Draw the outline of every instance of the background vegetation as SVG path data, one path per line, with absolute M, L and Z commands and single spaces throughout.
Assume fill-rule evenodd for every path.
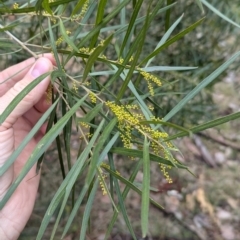
M 240 82 L 237 77 L 239 71 L 238 62 L 239 24 L 240 12 L 237 1 L 113 1 L 85 1 L 59 1 L 1 2 L 0 10 L 2 27 L 0 43 L 1 65 L 2 69 L 37 54 L 52 51 L 57 60 L 57 69 L 52 73 L 52 83 L 58 91 L 55 95 L 48 94 L 54 102 L 58 101 L 58 107 L 44 117 L 49 117 L 49 126 L 54 126 L 42 142 L 47 147 L 41 152 L 35 151 L 29 165 L 34 164 L 50 144 L 51 146 L 45 156 L 43 167 L 39 198 L 32 218 L 21 239 L 48 239 L 95 239 L 139 239 L 147 235 L 149 239 L 239 239 L 239 192 L 235 190 L 238 168 L 236 163 L 239 158 L 238 138 L 239 121 L 228 122 L 239 117 L 239 98 L 237 94 Z M 204 132 L 200 135 L 193 134 L 218 125 L 215 131 Z M 117 208 L 119 212 L 115 225 L 112 216 Z M 189 135 L 191 137 L 171 142 L 165 141 Z M 148 209 L 150 195 L 154 204 Z M 48 206 L 51 213 L 43 218 Z M 187 167 L 193 172 L 195 176 L 186 171 Z M 1 121 L 7 115 L 2 114 Z M 70 220 L 76 214 L 75 221 Z M 174 169 L 168 169 L 171 164 Z

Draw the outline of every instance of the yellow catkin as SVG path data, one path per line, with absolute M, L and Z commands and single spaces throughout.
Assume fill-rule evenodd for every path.
M 167 170 L 166 169 L 166 165 L 162 164 L 158 164 L 160 165 L 160 168 L 165 178 L 168 182 L 168 183 L 172 183 L 173 182 Z
M 101 167 L 106 167 L 104 168 L 110 169 L 110 166 L 109 165 L 105 163 L 101 163 Z
M 13 5 L 13 9 L 18 9 L 19 8 L 19 4 L 18 3 L 14 3 Z
M 154 111 L 154 107 L 150 105 L 148 105 L 148 109 L 152 111 Z
M 107 192 L 104 182 L 103 182 L 107 176 L 104 174 L 102 169 L 100 168 L 99 167 L 99 172 L 98 179 L 99 177 L 99 182 L 103 195 L 106 195 L 107 193 Z M 100 167 L 104 167 L 105 168 L 110 169 L 110 166 L 109 165 L 105 163 L 101 163 Z M 120 172 L 116 171 L 115 172 L 117 175 L 121 176 Z
M 86 86 L 90 86 L 92 84 L 88 81 L 85 81 L 84 84 Z
M 101 163 L 101 165 L 100 166 L 105 168 L 110 169 L 110 166 L 109 165 L 105 163 Z M 116 174 L 120 176 L 121 176 L 120 172 L 116 171 L 115 172 Z
M 151 96 L 154 96 L 154 90 L 152 84 L 153 83 L 154 83 L 158 86 L 160 87 L 162 84 L 160 80 L 161 79 L 159 79 L 155 76 L 154 75 L 142 70 L 143 69 L 138 68 L 139 72 L 143 77 L 146 81 L 148 85 L 149 92 Z
M 57 47 L 58 46 L 64 41 L 64 40 L 63 36 L 62 36 L 58 38 L 55 43 Z M 69 34 L 70 36 L 71 32 L 67 30 L 66 32 L 68 36 Z
M 86 47 L 83 47 L 79 49 L 80 52 L 86 54 L 90 54 L 97 48 L 92 48 L 91 51 L 88 47 L 84 48 Z
M 118 119 L 118 127 L 120 131 L 120 136 L 122 140 L 124 147 L 129 148 L 133 147 L 132 146 L 132 133 L 133 129 L 139 131 L 142 135 L 144 131 L 149 136 L 152 142 L 153 140 L 152 148 L 155 149 L 159 149 L 160 147 L 158 143 L 154 143 L 154 141 L 158 142 L 160 140 L 168 137 L 167 133 L 152 129 L 150 126 L 144 125 L 140 122 L 146 120 L 143 114 L 137 112 L 135 111 L 139 111 L 139 107 L 136 105 L 118 105 L 112 102 L 107 101 L 106 104 Z M 156 150 L 154 154 L 157 154 Z
M 100 56 L 101 58 L 106 60 L 107 59 L 106 55 L 102 54 Z
M 98 45 L 99 46 L 104 46 L 104 42 L 106 41 L 103 40 L 102 39 Z
M 75 93 L 78 93 L 78 89 L 76 81 L 73 81 L 72 85 L 72 89 L 73 89 Z
M 80 126 L 87 128 L 90 128 L 89 124 L 85 122 L 79 122 Z
M 52 17 L 50 17 L 51 22 L 54 24 L 58 23 L 57 22 L 56 18 Z
M 81 10 L 80 14 L 76 14 L 71 17 L 72 22 L 73 21 L 77 21 L 82 19 L 85 15 L 88 9 L 89 5 L 89 0 L 85 1 L 85 2 Z
M 162 141 L 168 137 L 167 133 L 152 129 L 151 127 L 147 125 L 141 124 L 141 122 L 146 120 L 143 114 L 139 113 L 140 109 L 139 109 L 138 105 L 119 105 L 113 102 L 107 101 L 106 105 L 114 114 L 118 120 L 118 126 L 120 133 L 120 137 L 125 148 L 132 148 L 132 142 L 133 138 L 132 133 L 134 129 L 138 131 L 141 135 L 146 134 L 150 140 L 150 147 L 154 154 L 158 156 L 164 156 L 164 158 L 170 161 L 170 156 L 173 162 L 176 162 L 172 158 L 168 149 L 174 146 L 169 142 L 162 144 L 161 145 Z M 161 171 L 168 182 L 172 184 L 172 180 L 168 172 L 171 167 L 167 165 L 163 164 L 159 164 Z M 161 121 L 162 119 L 153 116 L 150 120 Z M 133 144 L 139 148 L 137 149 L 142 149 L 142 145 L 138 146 L 135 144 Z
M 107 194 L 107 191 L 105 187 L 104 182 L 103 182 L 106 177 L 106 175 L 104 175 L 102 170 L 99 168 L 99 173 L 98 177 L 100 186 L 102 191 L 102 194 L 105 195 Z
M 90 92 L 89 95 L 89 97 L 92 103 L 96 103 L 97 101 L 96 95 L 92 92 Z
M 76 94 L 77 92 L 78 94 L 78 89 L 77 84 L 74 80 L 73 82 L 72 88 Z
M 118 60 L 118 63 L 123 64 L 124 60 L 124 59 L 120 57 Z
M 87 132 L 86 137 L 91 138 L 93 135 L 94 134 L 88 133 Z

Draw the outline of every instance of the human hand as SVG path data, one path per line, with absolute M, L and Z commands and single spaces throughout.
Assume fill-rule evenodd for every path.
M 49 106 L 46 100 L 46 90 L 50 82 L 50 77 L 48 76 L 29 93 L 17 106 L 7 118 L 0 126 L 0 167 L 3 166 L 9 157 L 27 135 Z M 29 172 L 20 184 L 9 200 L 0 212 L 0 239 L 9 240 L 13 240 L 17 239 L 27 222 L 33 210 L 40 178 L 39 174 L 36 176 L 36 165 Z M 51 54 L 45 54 L 44 57 L 40 57 L 36 62 L 34 58 L 29 59 L 21 63 L 11 67 L 5 70 L 0 73 L 0 114 L 6 109 L 11 102 L 28 84 L 41 75 L 45 73 L 53 70 L 54 59 Z M 27 145 L 11 167 L 0 177 L 0 201 L 4 196 L 11 184 L 18 175 L 38 142 L 42 137 L 45 131 L 46 126 L 43 126 L 38 133 Z

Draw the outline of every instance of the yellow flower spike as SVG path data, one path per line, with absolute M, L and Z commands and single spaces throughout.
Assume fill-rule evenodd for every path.
M 90 128 L 89 124 L 85 122 L 79 122 L 79 123 L 82 127 L 89 128 Z
M 107 59 L 107 57 L 103 54 L 102 54 L 99 56 L 103 59 Z
M 51 22 L 54 24 L 56 24 L 57 20 L 56 22 L 56 18 L 52 17 L 50 17 Z
M 58 38 L 56 42 L 55 41 L 56 46 L 59 46 L 63 41 L 64 40 L 62 36 Z M 67 31 L 69 30 L 66 31 L 67 35 L 70 35 L 71 33 L 71 31 Z
M 135 59 L 134 58 L 132 55 L 129 60 L 129 62 L 131 62 Z
M 154 90 L 152 84 L 151 85 L 150 81 L 147 81 L 149 92 L 151 96 L 154 96 Z
M 146 135 L 150 141 L 150 145 L 151 149 L 155 155 L 159 156 L 165 154 L 167 160 L 170 153 L 165 148 L 171 145 L 161 143 L 168 135 L 167 133 L 152 129 L 151 127 L 147 125 L 141 124 L 141 122 L 146 120 L 142 113 L 138 113 L 139 109 L 138 105 L 119 105 L 113 102 L 107 101 L 106 105 L 113 113 L 116 117 L 118 121 L 118 126 L 120 133 L 120 137 L 125 148 L 131 149 L 133 145 L 133 137 L 136 142 L 140 140 L 134 138 L 138 138 L 136 134 L 133 135 L 133 130 L 136 130 L 140 134 L 140 138 Z M 161 170 L 168 181 L 171 182 L 171 179 L 166 170 L 166 167 L 162 166 Z M 138 146 L 135 142 L 134 144 L 138 149 L 142 149 L 142 145 Z
M 56 46 L 59 46 L 63 41 L 63 37 L 62 36 L 58 38 L 56 42 L 55 41 Z
M 88 133 L 87 132 L 86 137 L 90 138 L 94 135 L 89 133 Z
M 124 61 L 124 60 L 121 56 L 118 60 L 118 63 L 122 64 Z
M 154 92 L 151 82 L 155 83 L 157 86 L 161 86 L 162 84 L 160 80 L 155 76 L 145 71 L 144 71 L 140 68 L 138 68 L 139 72 L 144 78 L 147 82 L 149 91 L 151 96 L 154 96 Z
M 160 163 L 159 166 L 160 164 L 160 168 L 165 178 L 168 182 L 169 184 L 173 182 L 169 174 L 166 170 L 166 166 L 165 165 Z
M 80 14 L 83 16 L 84 16 L 88 9 L 89 5 L 89 0 L 87 0 L 84 4 L 82 8 L 82 10 Z
M 101 40 L 99 44 L 97 45 L 100 46 L 104 46 L 104 40 Z
M 69 45 L 68 44 L 67 49 L 68 51 L 72 51 L 74 49 Z
M 76 93 L 78 93 L 78 89 L 76 81 L 73 81 L 72 88 L 75 92 Z
M 152 111 L 154 110 L 154 107 L 150 105 L 148 105 L 148 109 Z
M 104 167 L 110 169 L 110 166 L 109 165 L 105 163 L 101 163 L 101 167 Z
M 87 81 L 83 84 L 86 86 L 90 86 L 92 84 L 88 81 Z
M 13 9 L 18 9 L 19 8 L 19 4 L 18 3 L 14 3 L 13 5 Z
M 174 147 L 172 143 L 168 141 L 169 142 L 166 142 L 167 147 L 170 148 L 174 148 Z
M 80 13 L 81 14 L 76 14 L 71 17 L 71 21 L 77 21 L 82 19 L 85 15 L 88 9 L 89 5 L 89 0 L 87 0 L 84 4 Z
M 96 103 L 97 101 L 96 95 L 92 92 L 90 92 L 89 95 L 89 97 L 92 103 Z
M 104 183 L 103 183 L 105 176 L 104 177 L 101 171 L 99 176 L 98 174 L 99 182 L 102 192 L 103 196 L 107 194 L 107 193 Z

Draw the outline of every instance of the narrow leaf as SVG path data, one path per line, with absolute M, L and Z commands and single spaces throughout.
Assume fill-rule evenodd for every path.
M 202 13 L 203 14 L 204 14 L 204 10 L 201 0 L 195 0 L 200 9 Z
M 50 204 L 42 222 L 37 238 L 37 240 L 41 238 L 53 214 L 60 202 L 59 200 L 56 205 L 55 202 L 59 197 L 63 197 L 64 196 L 61 206 L 52 234 L 52 238 L 53 238 L 56 231 L 62 214 L 68 198 L 70 194 L 71 190 L 75 183 L 85 163 L 85 162 L 88 158 L 92 148 L 96 141 L 103 126 L 104 122 L 104 120 L 102 120 L 91 139 L 87 146 L 78 158 L 75 164 L 74 164 L 64 180 L 55 195 Z M 82 191 L 84 195 L 88 189 L 88 188 L 83 187 Z
M 169 46 L 175 42 L 180 39 L 188 33 L 190 32 L 202 23 L 205 18 L 203 18 L 201 19 L 190 26 L 167 41 L 165 43 L 155 50 L 150 54 L 143 60 L 142 61 L 139 65 L 141 65 L 143 64 L 161 52 L 161 51 Z
M 112 218 L 110 221 L 110 223 L 106 233 L 105 236 L 104 240 L 108 239 L 109 236 L 116 221 L 117 220 L 118 212 L 119 211 L 115 210 Z M 134 166 L 133 171 L 128 181 L 132 183 L 135 179 L 137 175 L 137 174 L 139 171 L 141 164 L 142 166 L 142 161 L 138 161 L 136 165 Z M 124 201 L 126 197 L 127 197 L 128 193 L 130 190 L 131 189 L 127 186 L 126 185 L 122 194 L 122 197 Z M 118 209 L 120 208 L 119 203 L 117 207 Z
M 121 47 L 119 55 L 121 57 L 126 44 L 128 40 L 134 26 L 134 24 L 136 20 L 138 14 L 143 2 L 143 0 L 139 0 L 134 8 L 134 10 L 131 16 L 130 22 L 129 23 L 128 28 L 126 33 L 122 44 L 121 43 Z
M 75 6 L 71 14 L 71 18 L 72 17 L 76 14 L 77 14 L 78 11 L 82 8 L 86 1 L 89 1 L 87 0 L 79 0 L 77 4 Z
M 229 59 L 212 73 L 200 83 L 177 104 L 163 119 L 164 121 L 168 121 L 170 119 L 185 106 L 188 101 L 189 101 L 194 97 L 205 87 L 209 84 L 215 79 L 224 71 L 228 68 L 230 64 L 236 60 L 240 55 L 240 51 L 236 53 Z
M 98 178 L 96 178 L 95 182 L 88 198 L 87 204 L 86 204 L 84 213 L 81 227 L 80 240 L 85 240 L 86 238 L 86 233 L 91 210 L 93 205 L 93 201 L 96 193 L 97 188 L 99 181 L 98 183 Z
M 11 155 L 6 162 L 1 168 L 0 166 L 0 176 L 2 176 L 6 171 L 14 162 L 20 154 L 25 147 L 29 142 L 35 135 L 47 119 L 50 114 L 58 103 L 59 99 L 53 103 L 51 107 L 47 110 L 39 120 L 28 134 L 23 140 L 17 148 Z
M 111 35 L 102 43 L 104 44 L 102 44 L 97 47 L 96 48 L 93 52 L 89 57 L 86 65 L 84 70 L 83 77 L 83 81 L 85 81 L 87 77 L 90 72 L 92 67 L 96 61 L 96 60 L 101 53 L 107 48 L 109 44 L 112 39 L 113 35 Z
M 126 179 L 110 169 L 104 166 L 101 167 L 103 168 L 112 175 L 118 179 L 125 184 L 126 184 L 126 186 L 130 188 L 140 195 L 140 196 L 142 195 L 142 191 L 138 188 L 132 183 Z M 163 207 L 152 199 L 153 198 L 150 198 L 150 202 L 155 206 L 161 209 L 163 209 Z
M 240 112 L 237 112 L 214 120 L 201 124 L 195 127 L 189 129 L 192 133 L 196 133 L 222 124 L 240 118 Z M 189 135 L 187 132 L 181 132 L 179 133 L 169 137 L 163 141 L 167 141 L 181 137 Z
M 72 40 L 70 38 L 66 32 L 66 30 L 61 19 L 59 19 L 59 24 L 61 33 L 64 39 L 68 44 L 74 51 L 79 52 L 78 48 L 76 46 Z
M 134 240 L 138 240 L 137 239 L 134 232 L 130 221 L 128 217 L 124 203 L 124 201 L 121 192 L 119 184 L 116 178 L 114 177 L 113 176 L 114 184 L 118 198 L 118 200 L 120 208 L 122 214 L 129 231 L 131 234 Z M 109 153 L 108 156 L 111 170 L 115 172 L 116 172 L 115 165 L 114 167 L 113 157 L 111 153 Z
M 191 131 L 190 130 L 183 127 L 179 125 L 174 124 L 172 123 L 159 120 L 152 120 L 148 121 L 140 121 L 140 124 L 144 125 L 147 124 L 145 125 L 152 124 L 159 124 L 173 128 L 179 130 L 183 131 L 190 135 L 191 133 Z
M 182 19 L 184 15 L 183 13 L 172 25 L 163 36 L 157 46 L 155 50 L 157 49 L 165 43 L 173 31 L 180 22 Z M 151 63 L 154 58 L 154 57 L 150 59 L 149 59 L 145 67 L 148 67 Z
M 100 0 L 97 8 L 97 14 L 96 18 L 95 25 L 96 26 L 101 23 L 101 22 L 103 18 L 107 2 L 107 0 Z M 90 49 L 92 49 L 95 45 L 97 42 L 98 37 L 100 32 L 100 29 L 99 31 L 95 33 L 95 34 L 92 38 L 90 45 Z
M 98 165 L 98 159 L 100 154 L 100 150 L 101 150 L 104 144 L 109 137 L 109 136 L 112 132 L 113 128 L 116 126 L 117 120 L 116 118 L 113 118 L 105 128 L 100 138 L 98 143 L 96 145 L 93 152 L 88 174 L 86 178 L 86 183 L 85 185 L 86 187 L 90 185 L 90 183 L 92 180 L 96 172 Z
M 49 4 L 49 0 L 43 0 L 42 3 L 43 9 L 51 15 L 53 14 Z
M 240 28 L 240 25 L 233 21 L 229 18 L 223 14 L 218 10 L 210 4 L 205 0 L 199 0 L 207 7 L 217 15 L 226 21 L 239 28 Z
M 91 122 L 92 119 L 98 115 L 100 110 L 102 109 L 103 105 L 104 104 L 100 103 L 98 104 L 85 115 L 83 115 L 85 116 L 81 118 L 77 118 L 78 121 L 83 122 L 89 122 L 87 123 Z
M 145 238 L 147 234 L 148 230 L 148 224 L 149 212 L 149 208 L 150 188 L 150 166 L 149 151 L 149 147 L 150 143 L 148 141 L 146 136 L 144 140 L 143 153 L 143 182 L 142 186 L 141 211 L 141 221 L 142 233 L 142 237 Z

